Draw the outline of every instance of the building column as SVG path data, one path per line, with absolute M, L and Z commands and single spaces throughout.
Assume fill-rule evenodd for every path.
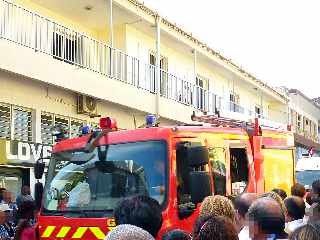
M 156 84 L 155 88 L 156 92 L 156 113 L 157 117 L 160 117 L 160 78 L 161 74 L 160 67 L 160 61 L 161 57 L 160 50 L 160 44 L 161 28 L 160 23 L 161 25 L 161 17 L 159 16 L 155 16 L 156 28 L 156 70 L 155 68 L 156 74 L 156 80 L 155 78 Z
M 197 76 L 197 52 L 195 48 L 193 51 L 193 66 L 194 70 L 193 68 L 194 74 L 194 83 L 196 86 Z M 192 99 L 193 97 L 192 101 L 193 105 L 196 104 L 198 99 L 197 98 L 198 88 L 196 87 L 195 89 L 191 89 L 192 95 Z

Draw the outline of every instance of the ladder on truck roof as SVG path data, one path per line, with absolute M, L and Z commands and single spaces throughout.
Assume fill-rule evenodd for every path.
M 208 123 L 209 124 L 213 127 L 227 127 L 246 128 L 247 130 L 252 129 L 254 129 L 256 133 L 261 132 L 262 129 L 266 130 L 287 131 L 291 131 L 291 127 L 288 125 L 275 122 L 267 120 L 256 118 L 252 119 L 252 122 L 227 118 L 216 115 L 208 115 L 196 116 L 195 112 L 194 111 L 191 117 L 191 120 L 204 123 Z

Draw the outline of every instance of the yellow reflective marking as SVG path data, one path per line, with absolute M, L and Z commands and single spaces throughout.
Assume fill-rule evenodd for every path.
M 63 227 L 62 227 L 56 236 L 58 238 L 62 238 L 66 237 L 66 236 L 70 230 L 72 228 L 70 227 L 65 226 Z
M 45 230 L 42 235 L 43 238 L 47 238 L 50 237 L 54 230 L 55 230 L 56 226 L 48 226 Z
M 72 239 L 77 239 L 82 238 L 82 237 L 85 233 L 87 231 L 88 227 L 79 227 L 74 234 L 73 233 Z
M 99 227 L 89 227 L 89 228 L 93 234 L 94 234 L 97 239 L 104 239 L 106 236 L 101 230 Z

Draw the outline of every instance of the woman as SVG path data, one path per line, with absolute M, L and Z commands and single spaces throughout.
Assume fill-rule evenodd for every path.
M 8 221 L 8 219 L 10 215 L 10 209 L 8 205 L 6 204 L 1 204 L 0 207 L 0 240 L 12 240 L 15 234 L 15 229 L 13 224 Z
M 35 238 L 34 224 L 35 220 L 36 204 L 32 201 L 26 201 L 21 203 L 20 207 L 17 214 L 19 219 L 16 231 L 15 240 L 34 240 Z

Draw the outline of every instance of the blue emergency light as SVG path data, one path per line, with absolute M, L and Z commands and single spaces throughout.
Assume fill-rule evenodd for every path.
M 146 116 L 146 126 L 148 127 L 152 127 L 156 125 L 156 116 L 155 116 L 151 114 L 150 114 Z
M 86 135 L 90 133 L 91 131 L 91 126 L 90 125 L 86 125 L 82 127 L 81 132 L 82 135 Z

